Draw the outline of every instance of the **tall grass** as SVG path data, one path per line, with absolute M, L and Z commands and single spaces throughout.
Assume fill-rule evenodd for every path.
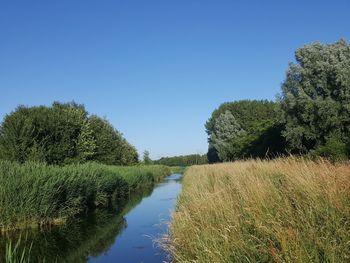
M 0 161 L 0 229 L 5 230 L 24 227 L 59 223 L 68 219 L 75 215 L 92 209 L 96 207 L 106 207 L 116 198 L 129 195 L 130 192 L 156 181 L 170 173 L 169 167 L 161 166 L 144 166 L 122 167 L 110 166 L 93 163 L 71 165 L 62 167 L 33 163 L 20 164 L 6 161 Z
M 243 161 L 213 165 L 195 166 L 191 167 L 186 171 L 183 181 L 183 191 L 178 202 L 170 230 L 170 242 L 169 247 L 175 262 L 320 262 L 350 262 L 350 164 L 333 165 L 325 161 L 314 162 L 305 160 L 287 159 L 280 159 L 272 161 Z
M 7 263 L 29 263 L 30 261 L 30 256 L 32 245 L 28 247 L 21 248 L 22 238 L 21 240 L 21 236 L 14 245 L 11 241 L 6 244 L 5 253 L 5 257 L 4 262 Z

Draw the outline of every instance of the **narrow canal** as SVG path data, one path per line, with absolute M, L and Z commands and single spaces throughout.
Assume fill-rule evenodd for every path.
M 160 263 L 169 260 L 169 256 L 155 244 L 156 240 L 166 233 L 172 212 L 175 207 L 177 197 L 181 190 L 181 174 L 173 174 L 154 186 L 134 194 L 128 199 L 117 205 L 114 209 L 97 211 L 65 225 L 53 227 L 45 231 L 33 230 L 12 234 L 1 240 L 7 240 L 12 239 L 13 244 L 20 236 L 26 245 L 32 244 L 31 253 L 31 262 L 60 262 L 75 263 L 96 262 L 149 263 Z M 5 242 L 0 242 L 1 254 L 4 250 Z
M 142 199 L 140 203 L 125 216 L 126 228 L 116 237 L 115 241 L 109 249 L 104 253 L 95 257 L 90 257 L 89 262 L 140 262 L 163 262 L 169 259 L 167 254 L 156 245 L 154 241 L 162 235 L 166 233 L 171 213 L 175 207 L 176 199 L 181 190 L 180 177 L 179 173 L 166 178 L 163 182 L 157 185 L 150 196 Z

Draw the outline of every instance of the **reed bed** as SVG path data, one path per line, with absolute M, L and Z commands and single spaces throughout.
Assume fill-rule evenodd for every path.
M 221 262 L 350 262 L 350 165 L 345 163 L 334 165 L 326 161 L 321 160 L 317 162 L 290 158 L 268 161 L 254 160 L 212 165 L 193 166 L 186 171 L 183 181 L 183 190 L 180 196 L 170 229 L 170 240 L 168 247 L 175 262 Z
M 141 166 L 123 167 L 111 166 L 93 163 L 69 165 L 63 167 L 34 163 L 19 164 L 14 162 L 0 161 L 0 230 L 4 231 L 19 228 L 25 228 L 31 226 L 39 226 L 62 223 L 76 215 L 98 207 L 106 207 L 110 205 L 113 200 L 119 197 L 127 196 L 133 191 L 137 191 L 138 188 L 154 183 L 170 173 L 170 169 L 164 166 Z

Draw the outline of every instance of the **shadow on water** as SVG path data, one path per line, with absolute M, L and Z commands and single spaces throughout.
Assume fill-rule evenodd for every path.
M 21 240 L 27 240 L 22 244 L 28 246 L 32 243 L 31 255 L 31 262 L 42 262 L 44 258 L 46 263 L 55 262 L 73 262 L 78 263 L 87 261 L 89 257 L 95 257 L 104 253 L 114 244 L 117 236 L 122 233 L 127 226 L 125 215 L 141 202 L 143 198 L 151 195 L 153 191 L 153 185 L 147 188 L 138 190 L 134 193 L 126 200 L 120 200 L 109 209 L 97 210 L 60 226 L 55 226 L 45 230 L 30 229 L 25 231 L 14 232 L 0 235 L 0 262 L 4 262 L 5 251 L 6 243 L 10 241 L 15 244 L 21 235 Z

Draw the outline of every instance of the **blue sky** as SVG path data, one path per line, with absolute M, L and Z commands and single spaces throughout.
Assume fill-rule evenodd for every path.
M 242 99 L 274 99 L 284 78 L 288 63 L 294 60 L 294 52 L 296 48 L 315 41 L 330 43 L 342 37 L 350 42 L 350 3 L 346 1 L 296 1 L 173 0 L 83 1 L 68 0 L 52 1 L 8 1 L 2 0 L 0 6 L 0 119 L 20 104 L 29 105 L 48 105 L 55 101 L 84 103 L 89 112 L 106 117 L 141 152 L 146 149 L 150 151 L 152 158 L 191 153 L 205 153 L 207 149 L 207 139 L 203 125 L 214 109 L 224 102 Z

